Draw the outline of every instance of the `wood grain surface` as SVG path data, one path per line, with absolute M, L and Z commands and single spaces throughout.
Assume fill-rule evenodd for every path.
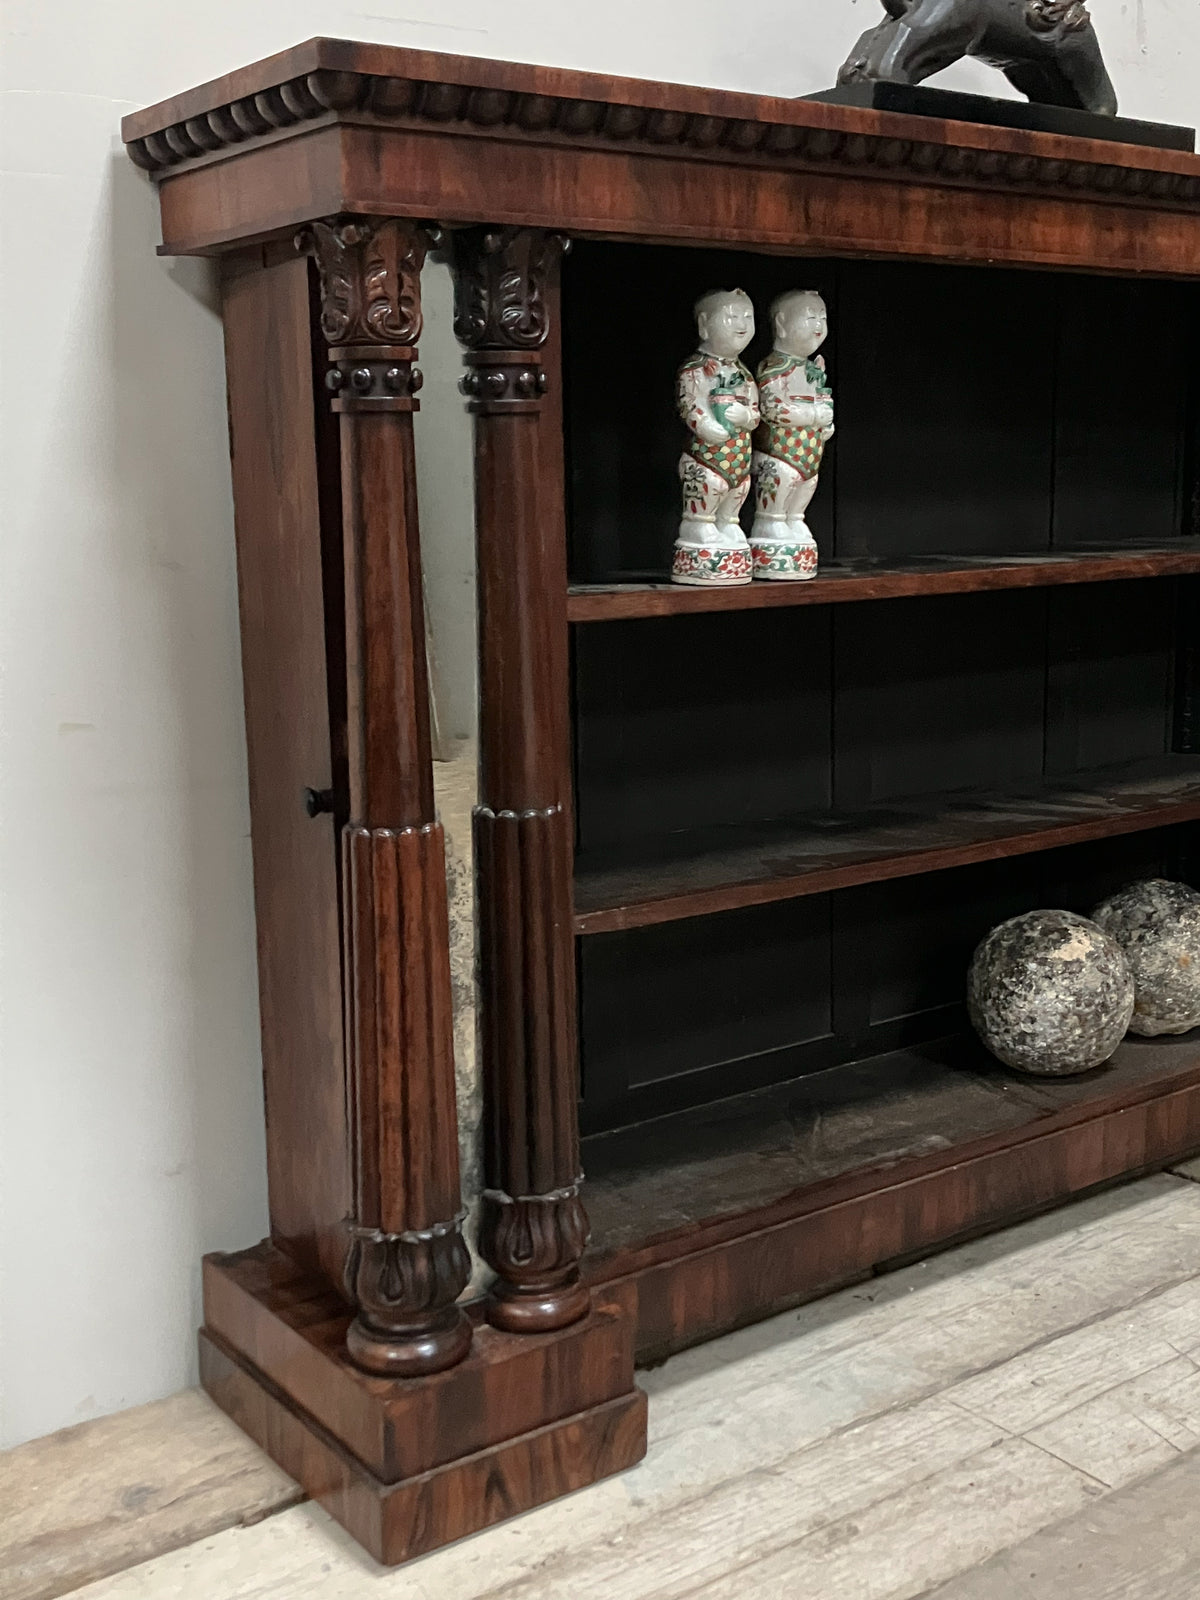
M 595 1214 L 589 1262 L 599 1268 L 622 1252 L 634 1252 L 638 1261 L 664 1259 L 671 1252 L 729 1239 L 739 1217 L 753 1217 L 762 1227 L 874 1184 L 888 1186 L 910 1162 L 934 1164 L 979 1141 L 1030 1137 L 1047 1118 L 1157 1093 L 1200 1066 L 1200 1047 L 1192 1040 L 1125 1041 L 1106 1067 L 1071 1079 L 1047 1080 L 1009 1071 L 972 1038 L 953 1038 L 908 1048 L 587 1138 L 583 1141 Z
M 497 1275 L 487 1313 L 498 1327 L 538 1334 L 586 1317 L 589 1299 L 578 1272 L 589 1226 L 579 1192 L 578 1050 L 571 889 L 571 791 L 560 343 L 556 327 L 562 238 L 524 229 L 470 230 L 454 235 L 455 332 L 467 351 L 463 386 L 474 420 L 479 636 L 480 803 L 475 812 L 485 1184 L 480 1250 Z
M 708 589 L 660 583 L 572 585 L 568 600 L 568 619 L 573 623 L 591 623 L 632 618 L 859 602 L 910 597 L 1094 583 L 1200 572 L 1200 551 L 1188 540 L 1171 549 L 1077 551 L 1001 557 L 868 558 L 824 563 L 814 579 L 801 582 L 761 582 L 742 587 Z
M 232 1528 L 242 1528 L 296 1504 L 305 1492 L 203 1394 L 191 1388 L 162 1400 L 62 1430 L 0 1454 L 0 1589 L 7 1600 L 53 1600 L 95 1580 Z
M 1128 866 L 1189 875 L 1200 792 L 1180 750 L 1194 750 L 1196 553 L 1174 541 L 1195 522 L 1194 313 L 1167 283 L 1200 273 L 1200 158 L 1183 153 L 317 39 L 127 120 L 129 154 L 158 184 L 166 252 L 237 253 L 226 293 L 272 1172 L 272 1245 L 207 1264 L 205 1374 L 214 1394 L 382 1560 L 424 1551 L 630 1463 L 641 1451 L 645 1411 L 631 1379 L 633 1344 L 655 1357 L 954 1240 L 1200 1150 L 1200 1064 L 1186 1040 L 1038 1094 L 911 1056 L 958 1026 L 963 946 L 1015 897 L 1085 898 Z M 600 433 L 571 402 L 571 371 L 590 346 L 558 332 L 561 236 L 580 237 L 579 267 L 619 248 L 667 294 L 689 244 L 743 262 L 825 260 L 844 316 L 842 438 L 832 454 L 837 555 L 870 564 L 830 570 L 810 588 L 712 603 L 653 587 L 567 593 L 567 543 L 583 551 L 589 530 L 564 492 Z M 443 862 L 433 808 L 412 440 L 423 226 L 452 251 L 477 450 L 482 782 L 477 826 L 487 1182 L 483 1251 L 499 1274 L 483 1326 L 462 1320 Z M 850 1590 L 853 1542 L 885 1561 L 909 1527 L 925 1530 L 899 1593 L 917 1594 L 968 1561 L 975 1513 L 1002 1503 L 1015 1537 L 1075 1510 L 1108 1468 L 1104 1419 L 1031 1406 L 1018 1378 L 1015 1395 L 979 1387 L 969 1425 L 932 1416 L 929 1482 L 837 1508 L 701 1568 L 684 1539 L 644 1542 L 689 1597 L 791 1585 Z M 841 1060 L 843 1078 L 807 1088 L 778 1148 L 734 1164 L 710 1141 L 703 1184 L 681 1199 L 687 1160 L 649 1123 L 649 1151 L 605 1173 L 614 1225 L 583 1273 L 575 956 L 582 974 L 583 1104 L 595 1128 Z M 1147 391 L 1108 496 L 1103 367 L 1088 353 L 1093 325 L 1135 329 Z M 316 423 L 309 269 L 287 253 L 297 228 L 317 246 L 341 434 Z M 427 1376 L 401 1383 L 354 1369 L 342 1350 L 350 1317 L 335 1283 L 353 1214 L 356 1359 L 386 1367 L 415 1327 Z M 886 374 L 917 371 L 899 304 L 922 286 L 938 305 L 919 370 L 941 407 L 898 405 Z M 633 563 L 593 550 L 578 572 L 603 579 L 654 566 L 659 518 L 643 509 Z M 338 887 L 343 893 L 352 1071 L 344 1110 L 338 1018 Z M 328 791 L 349 847 L 340 887 L 327 824 L 295 813 L 306 787 Z M 618 1550 L 554 1578 L 577 1596 L 616 1593 Z M 718 1527 L 735 1542 L 757 1485 L 716 1498 Z M 921 1498 L 965 1511 L 944 1541 Z M 914 489 L 891 516 L 876 513 L 903 473 Z M 343 527 L 345 627 L 333 617 Z M 344 487 L 341 519 L 329 503 L 335 455 Z M 1043 359 L 1013 360 L 1015 325 Z
M 382 1564 L 395 1566 L 635 1465 L 645 1451 L 646 1397 L 638 1390 L 530 1433 L 507 1439 L 419 1477 L 391 1485 L 381 1484 L 341 1447 L 336 1439 L 296 1408 L 283 1391 L 269 1385 L 212 1336 L 201 1333 L 201 1379 L 218 1404 Z
M 434 802 L 430 705 L 413 423 L 421 380 L 414 365 L 422 324 L 420 284 L 427 236 L 406 221 L 315 223 L 300 242 L 316 261 L 329 366 L 323 390 L 339 417 L 346 702 L 347 823 L 342 831 L 342 912 L 347 1112 L 354 1196 L 344 1282 L 359 1310 L 347 1336 L 352 1357 L 368 1370 L 406 1377 L 443 1370 L 466 1356 L 471 1326 L 455 1303 L 470 1277 L 470 1256 L 462 1236 L 445 850 Z
M 1123 769 L 1082 774 L 1074 783 L 1055 780 L 1020 794 L 964 793 L 842 814 L 830 812 L 786 822 L 683 832 L 613 851 L 581 855 L 576 861 L 575 928 L 580 935 L 610 932 L 967 865 L 1164 827 L 1200 818 L 1200 758 L 1178 756 Z
M 266 1244 L 231 1256 L 209 1256 L 204 1263 L 206 1328 L 228 1347 L 242 1354 L 267 1383 L 285 1389 L 298 1407 L 328 1431 L 382 1483 L 416 1477 L 505 1439 L 629 1393 L 633 1386 L 633 1329 L 619 1309 L 601 1303 L 567 1335 L 510 1335 L 484 1325 L 477 1328 L 470 1353 L 456 1368 L 415 1381 L 399 1382 L 360 1371 L 343 1355 L 349 1310 L 316 1279 L 301 1272 L 289 1258 Z
M 700 241 L 719 236 L 758 247 L 793 249 L 801 210 L 804 248 L 976 261 L 1020 261 L 1118 272 L 1151 271 L 1187 275 L 1194 269 L 1200 158 L 1183 153 L 855 109 L 318 39 L 125 119 L 124 134 L 132 158 L 160 179 L 165 243 L 174 252 L 207 251 L 292 228 L 316 216 L 352 212 L 569 229 L 573 233 Z M 952 209 L 938 202 L 947 190 L 956 196 Z
M 425 81 L 467 91 L 474 89 L 606 105 L 622 103 L 647 111 L 694 113 L 702 106 L 710 115 L 766 121 L 777 116 L 797 127 L 838 128 L 864 134 L 873 124 L 862 110 L 793 98 L 760 96 L 699 87 L 356 41 L 317 37 L 126 116 L 121 126 L 124 140 L 135 140 L 238 101 L 247 100 L 311 72 L 369 76 L 410 83 Z M 1031 134 L 984 125 L 956 124 L 954 130 L 977 137 L 980 147 L 991 148 L 993 138 L 1013 140 L 1012 149 L 1028 149 L 1030 137 L 1038 141 L 1034 148 L 1097 156 L 1111 155 L 1115 161 L 1132 167 L 1141 155 L 1161 159 L 1164 170 L 1189 172 L 1200 164 L 1193 160 L 1170 161 L 1177 152 L 1130 147 L 1047 134 Z M 495 101 L 480 95 L 470 109 L 484 127 L 502 122 Z M 458 104 L 446 93 L 427 108 L 427 114 L 463 109 L 469 93 L 461 94 Z M 901 118 L 909 131 L 942 131 L 937 118 Z M 345 81 L 327 86 L 329 97 L 352 101 L 359 86 Z M 697 145 L 714 130 L 692 129 L 691 137 Z M 290 108 L 272 106 L 283 124 Z M 632 129 L 612 129 L 616 137 L 630 137 Z M 409 109 L 392 103 L 393 115 Z M 591 127 L 603 120 L 593 111 Z M 680 138 L 686 130 L 678 128 L 670 137 Z M 588 127 L 588 119 L 577 115 L 576 121 Z
M 261 257 L 237 264 L 225 277 L 223 303 L 241 622 L 272 1235 L 308 1267 L 340 1284 L 347 1246 L 344 1224 L 351 1203 L 342 1050 L 342 1011 L 337 849 L 330 817 L 307 815 L 305 790 L 329 790 L 333 781 L 325 642 L 326 616 L 322 574 L 322 486 L 319 478 L 308 262 L 292 256 L 264 267 Z
M 666 159 L 660 150 L 576 148 L 530 141 L 485 143 L 471 133 L 418 130 L 316 124 L 292 140 L 262 143 L 229 160 L 166 174 L 159 190 L 165 251 L 175 254 L 216 254 L 239 242 L 290 233 L 314 215 L 345 213 L 439 218 L 457 224 L 525 225 L 582 236 L 635 238 L 667 243 L 732 243 L 746 248 L 795 253 L 798 215 L 804 216 L 803 250 L 822 255 L 888 255 L 976 264 L 1007 263 L 1124 274 L 1146 272 L 1185 278 L 1193 273 L 1200 216 L 1190 211 L 1125 206 L 1061 186 L 1044 195 L 905 180 L 874 167 L 829 173 L 732 161 Z
M 810 1184 L 761 1208 L 696 1222 L 619 1250 L 589 1267 L 589 1279 L 637 1318 L 639 1359 L 653 1359 L 849 1282 L 887 1263 L 929 1248 L 931 1243 L 996 1225 L 1003 1217 L 1045 1209 L 1089 1188 L 1190 1155 L 1200 1148 L 1200 1071 L 1194 1042 L 1159 1051 L 1154 1071 L 1136 1047 L 1122 1046 L 1135 1065 L 1110 1077 L 1083 1078 L 1019 1123 L 989 1134 Z M 922 1100 L 919 1086 L 910 1083 L 910 1114 Z
M 975 1569 L 928 1592 L 928 1600 L 1040 1600 L 1051 1593 L 1061 1600 L 1192 1600 L 1200 1590 L 1200 1534 L 1195 1509 L 1200 1492 L 1200 1457 L 1193 1444 L 1182 1458 L 1172 1446 L 1159 1470 L 1100 1502 L 1086 1503 L 1080 1510 L 995 1555 Z M 1132 1424 L 1153 1435 L 1161 1424 L 1152 1405 L 1145 1421 L 1121 1407 Z M 1183 1435 L 1194 1442 L 1194 1426 Z M 1194 1374 L 1194 1362 L 1185 1363 Z
M 690 1600 L 695 1593 L 778 1594 L 864 1594 L 875 1600 L 1001 1600 L 1192 1597 L 1195 1474 L 1161 1462 L 1194 1463 L 1200 1428 L 1195 1358 L 1200 1350 L 1200 1188 L 1157 1175 L 980 1239 L 684 1354 L 642 1377 L 651 1398 L 651 1449 L 637 1470 L 391 1575 L 364 1570 L 362 1555 L 318 1506 L 304 1506 L 148 1562 L 140 1571 L 92 1585 L 82 1600 L 360 1600 L 365 1588 L 385 1600 L 482 1600 L 499 1592 L 514 1600 Z M 1119 1429 L 1106 1435 L 1095 1424 L 1118 1418 Z

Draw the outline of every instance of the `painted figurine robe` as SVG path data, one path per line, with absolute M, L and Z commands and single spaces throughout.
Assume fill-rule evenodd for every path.
M 679 464 L 683 501 L 683 515 L 674 551 L 672 581 L 692 585 L 731 585 L 751 582 L 753 558 L 738 516 L 750 490 L 753 433 L 760 420 L 758 390 L 751 373 L 739 358 L 755 333 L 754 309 L 745 292 L 716 290 L 700 298 L 695 307 L 700 347 L 678 372 L 677 409 L 693 436 Z
M 775 580 L 805 580 L 816 576 L 818 549 L 804 516 L 816 491 L 825 445 L 834 432 L 834 407 L 823 359 L 815 354 L 828 335 L 827 307 L 817 291 L 801 290 L 782 294 L 770 308 L 775 346 L 759 366 L 758 375 L 762 421 L 754 440 L 755 517 L 751 533 L 754 577 Z

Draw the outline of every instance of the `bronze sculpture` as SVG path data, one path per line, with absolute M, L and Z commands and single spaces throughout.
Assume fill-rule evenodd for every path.
M 864 34 L 839 72 L 839 84 L 880 81 L 917 84 L 967 55 L 984 61 L 1000 69 L 1011 84 L 1031 101 L 1115 116 L 1117 101 L 1091 17 L 1083 0 L 883 0 L 888 17 Z

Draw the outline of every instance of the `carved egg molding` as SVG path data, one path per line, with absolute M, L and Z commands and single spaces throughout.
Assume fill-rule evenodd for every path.
M 352 122 L 409 127 L 439 126 L 459 132 L 493 133 L 500 128 L 515 138 L 638 147 L 704 159 L 740 159 L 768 165 L 793 164 L 802 169 L 872 169 L 898 178 L 1043 191 L 1063 189 L 1190 210 L 1200 202 L 1200 177 L 1144 167 L 1065 159 L 890 136 L 526 92 L 325 69 L 319 69 L 129 142 L 130 158 L 158 178 L 186 164 L 230 153 L 241 145 L 271 142 L 306 123 Z

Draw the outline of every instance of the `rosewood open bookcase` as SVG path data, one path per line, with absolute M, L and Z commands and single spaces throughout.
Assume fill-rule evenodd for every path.
M 158 183 L 165 252 L 221 256 L 242 619 L 270 1172 L 271 1240 L 205 1263 L 204 1384 L 228 1412 L 383 1562 L 400 1561 L 637 1462 L 646 1442 L 634 1360 L 655 1358 L 937 1246 L 1200 1149 L 1200 1039 L 1131 1040 L 1097 1073 L 1051 1082 L 1002 1071 L 969 1036 L 962 1001 L 970 949 L 997 920 L 1044 904 L 1086 910 L 1124 880 L 1200 868 L 1200 159 L 1185 153 L 318 39 L 126 119 L 128 152 Z M 672 387 L 698 292 L 737 283 L 763 308 L 781 288 L 818 286 L 829 303 L 839 427 L 813 514 L 823 568 L 814 582 L 699 591 L 664 582 L 677 515 Z M 465 1306 L 443 841 L 433 797 L 414 457 L 423 259 L 449 256 L 476 444 L 481 782 L 475 827 L 485 1165 L 481 1247 L 496 1286 Z

